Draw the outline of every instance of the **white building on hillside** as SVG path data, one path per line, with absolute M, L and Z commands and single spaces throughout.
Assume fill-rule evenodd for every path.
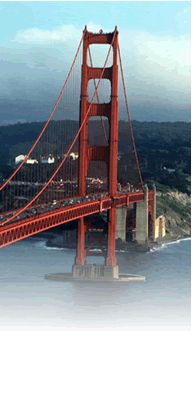
M 16 156 L 15 159 L 15 164 L 17 165 L 21 163 L 25 158 L 26 156 L 21 154 L 21 155 Z M 25 163 L 28 164 L 38 164 L 38 160 L 30 158 L 29 157 Z
M 55 162 L 55 158 L 51 155 L 50 155 L 46 157 L 41 157 L 41 163 L 44 164 L 53 164 Z
M 70 156 L 73 160 L 77 160 L 79 156 L 78 152 L 72 152 L 71 151 Z
M 30 165 L 37 164 L 38 164 L 38 160 L 29 158 L 28 160 L 27 158 L 26 164 L 32 164 Z
M 23 154 L 16 156 L 15 159 L 15 163 L 16 165 L 20 163 L 24 160 L 25 156 L 26 155 L 21 155 Z

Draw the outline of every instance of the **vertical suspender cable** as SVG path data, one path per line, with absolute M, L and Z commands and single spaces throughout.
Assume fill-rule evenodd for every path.
M 0 191 L 9 183 L 18 171 L 19 171 L 30 156 L 41 138 L 53 116 L 61 100 L 65 90 L 65 88 L 72 72 L 74 66 L 80 50 L 83 41 L 84 35 L 85 34 L 83 34 L 78 47 L 73 61 L 67 76 L 64 82 L 61 90 L 57 100 L 50 114 L 48 119 L 40 133 L 36 140 L 25 157 L 23 161 L 19 164 L 17 168 L 7 180 L 0 187 Z
M 77 132 L 72 142 L 64 156 L 59 165 L 50 178 L 45 184 L 38 194 L 34 196 L 32 200 L 28 202 L 25 206 L 18 210 L 13 216 L 1 223 L 2 226 L 13 220 L 15 217 L 19 215 L 32 205 L 31 204 L 35 202 L 51 183 L 63 165 L 69 155 L 75 144 L 84 125 L 91 110 L 94 98 L 96 97 L 98 89 L 104 73 L 106 66 L 114 41 L 116 34 L 116 29 L 115 29 L 111 44 L 110 45 L 105 61 L 103 69 L 102 69 L 100 77 L 93 95 L 92 99 L 90 103 L 84 119 Z
M 120 50 L 119 43 L 118 45 L 118 50 L 119 58 L 121 73 L 122 80 L 124 93 L 126 108 L 128 117 L 128 121 L 131 137 L 132 144 L 136 160 L 136 162 L 140 179 L 140 181 L 143 189 L 144 186 L 139 163 L 139 162 L 136 148 L 135 143 L 133 131 L 131 119 L 130 113 L 129 111 L 128 100 L 127 96 L 125 83 L 123 71 L 122 62 Z

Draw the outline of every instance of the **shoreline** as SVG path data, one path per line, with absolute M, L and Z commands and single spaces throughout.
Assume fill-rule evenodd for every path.
M 148 251 L 152 252 L 157 251 L 162 248 L 166 247 L 170 245 L 174 245 L 179 243 L 183 241 L 187 241 L 191 240 L 191 236 L 182 236 L 175 239 L 171 239 L 163 240 L 158 243 L 154 242 L 150 247 Z
M 170 236 L 156 242 L 150 242 L 146 245 L 138 245 L 136 242 L 128 241 L 124 243 L 120 242 L 117 242 L 116 247 L 116 253 L 125 253 L 130 251 L 130 250 L 138 253 L 145 252 L 150 252 L 155 251 L 162 247 L 183 242 L 181 241 L 191 240 L 191 235 L 178 235 L 180 236 L 172 237 Z M 45 240 L 45 244 L 47 248 L 56 249 L 62 249 L 75 250 L 76 246 L 74 244 L 71 246 L 62 245 L 62 243 L 58 242 L 58 238 L 61 234 L 51 232 L 42 234 L 42 238 Z M 100 249 L 94 248 L 92 249 L 95 253 L 95 254 L 100 252 Z M 102 246 L 102 250 L 106 250 L 106 246 Z

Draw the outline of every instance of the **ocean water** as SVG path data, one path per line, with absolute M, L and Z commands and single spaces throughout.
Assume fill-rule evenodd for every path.
M 0 250 L 0 328 L 31 328 L 57 329 L 61 328 L 134 329 L 189 329 L 190 325 L 191 297 L 191 270 L 190 263 L 191 243 L 190 239 L 181 240 L 144 253 L 121 252 L 117 253 L 117 259 L 122 273 L 143 274 L 146 278 L 146 282 L 114 283 L 60 282 L 45 279 L 45 274 L 70 271 L 73 263 L 75 254 L 74 250 L 51 248 L 46 247 L 44 239 L 34 238 L 22 241 Z M 102 263 L 101 257 L 91 257 L 90 262 Z

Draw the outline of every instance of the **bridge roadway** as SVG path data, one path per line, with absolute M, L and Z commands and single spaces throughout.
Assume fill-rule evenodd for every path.
M 0 226 L 0 248 L 11 244 L 15 242 L 62 224 L 87 216 L 111 209 L 111 207 L 116 207 L 127 206 L 144 201 L 144 191 L 138 191 L 140 192 L 119 193 L 113 198 L 106 196 L 99 198 L 81 202 L 79 203 L 67 205 L 64 207 L 56 208 L 48 210 L 46 205 L 46 211 L 43 213 L 10 222 L 4 226 Z M 153 191 L 149 191 L 148 199 L 153 198 Z

